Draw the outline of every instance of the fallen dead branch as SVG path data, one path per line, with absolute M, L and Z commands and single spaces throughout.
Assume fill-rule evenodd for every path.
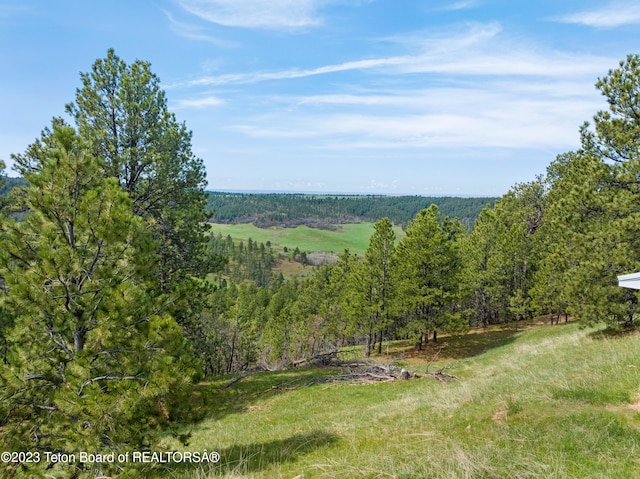
M 443 368 L 433 372 L 426 372 L 426 374 L 434 377 L 440 381 L 443 382 L 448 382 L 458 380 L 459 378 L 455 375 L 444 372 L 445 369 L 448 369 L 443 367 Z
M 244 378 L 248 376 L 248 374 L 240 374 L 240 375 L 231 380 L 224 385 L 217 389 L 220 390 L 225 390 L 229 388 Z
M 306 358 L 299 359 L 292 362 L 293 367 L 297 367 L 303 365 L 312 365 L 312 364 L 325 366 L 332 365 L 333 362 L 339 361 L 339 355 L 346 355 L 350 353 L 354 353 L 359 351 L 355 350 L 335 350 L 327 352 L 321 353 L 316 354 L 310 357 Z
M 429 373 L 429 368 L 431 364 L 435 361 L 440 353 L 444 348 L 442 345 L 433 357 L 429 362 L 426 367 L 425 372 L 428 373 Z

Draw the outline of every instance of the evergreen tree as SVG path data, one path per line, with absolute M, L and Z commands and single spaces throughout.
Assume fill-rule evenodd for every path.
M 589 322 L 605 321 L 615 327 L 633 324 L 638 310 L 638 297 L 635 291 L 622 289 L 617 286 L 617 275 L 637 271 L 640 267 L 640 239 L 637 234 L 637 226 L 640 221 L 640 107 L 640 56 L 631 55 L 596 84 L 609 103 L 609 109 L 595 114 L 593 129 L 587 122 L 581 129 L 581 149 L 560 156 L 548 170 L 548 179 L 552 200 L 550 210 L 549 252 L 544 261 L 546 274 L 538 279 L 542 283 L 553 284 L 567 304 L 567 311 Z
M 6 346 L 5 331 L 8 326 L 8 319 L 3 312 L 2 305 L 0 301 L 0 360 L 2 364 L 6 364 L 6 352 L 7 354 Z M 4 170 L 5 166 L 4 162 L 0 159 L 0 192 L 3 188 L 4 184 Z M 5 201 L 4 197 L 0 197 L 0 232 L 4 221 L 3 212 L 5 205 L 4 201 Z M 0 298 L 3 293 L 7 294 L 6 291 L 1 273 L 0 274 Z
M 496 266 L 496 258 L 500 238 L 506 234 L 506 227 L 497 220 L 495 209 L 488 205 L 480 214 L 475 223 L 473 230 L 466 240 L 464 248 L 464 286 L 470 306 L 468 313 L 470 325 L 486 327 L 491 323 L 498 322 L 501 315 L 502 296 L 503 292 L 500 287 L 502 283 L 498 274 L 499 270 Z
M 77 89 L 75 101 L 66 106 L 80 135 L 88 141 L 93 155 L 104 159 L 105 176 L 117 178 L 119 184 L 132 200 L 134 212 L 151 222 L 154 237 L 158 245 L 156 268 L 162 290 L 168 291 L 191 275 L 204 276 L 210 266 L 204 259 L 206 243 L 203 221 L 206 217 L 205 172 L 202 161 L 194 156 L 191 150 L 191 133 L 168 111 L 166 99 L 157 76 L 151 72 L 150 63 L 137 60 L 129 66 L 110 49 L 106 58 L 97 60 L 89 73 L 81 73 L 82 88 Z M 16 155 L 13 159 L 26 172 L 37 162 L 41 149 L 50 143 L 51 130 L 46 129 L 40 140 L 30 147 L 24 155 Z M 63 122 L 57 118 L 53 124 Z
M 437 330 L 456 331 L 464 328 L 460 308 L 460 275 L 461 271 L 460 240 L 463 230 L 459 222 L 453 222 L 446 218 L 442 222 L 437 206 L 433 205 L 427 209 L 422 210 L 409 225 L 406 231 L 406 235 L 398 245 L 397 250 L 398 271 L 397 284 L 400 304 L 408 318 L 408 332 L 415 337 L 417 347 L 421 349 L 423 336 L 433 330 L 435 336 Z
M 51 133 L 51 144 L 24 174 L 30 185 L 24 199 L 29 213 L 23 222 L 4 222 L 0 235 L 0 274 L 6 283 L 0 306 L 13 323 L 6 332 L 8 342 L 6 364 L 0 374 L 0 442 L 4 449 L 106 454 L 147 447 L 153 443 L 152 431 L 155 425 L 173 415 L 171 392 L 180 391 L 195 371 L 186 351 L 181 329 L 167 312 L 162 296 L 152 293 L 159 286 L 152 273 L 157 245 L 149 235 L 146 223 L 133 213 L 131 201 L 115 179 L 105 178 L 100 162 L 71 128 L 56 126 Z M 107 474 L 115 468 L 113 463 L 57 463 L 48 473 L 79 477 Z M 48 463 L 23 463 L 24 474 L 41 475 Z
M 464 283 L 470 306 L 468 313 L 472 325 L 479 324 L 485 327 L 489 324 L 522 319 L 533 314 L 531 294 L 534 283 L 534 276 L 538 268 L 540 251 L 538 232 L 543 223 L 546 200 L 544 185 L 538 180 L 529 183 L 519 184 L 515 186 L 497 202 L 493 208 L 487 206 L 479 216 L 473 230 L 465 242 Z
M 349 339 L 362 333 L 362 322 L 364 318 L 366 301 L 364 293 L 366 285 L 361 261 L 346 248 L 335 265 L 330 269 L 329 286 L 326 299 L 327 303 L 325 309 L 330 317 L 331 335 L 336 340 L 337 344 L 344 345 Z
M 393 300 L 394 289 L 393 274 L 395 254 L 395 235 L 392 224 L 388 218 L 383 218 L 374 224 L 374 232 L 370 239 L 364 258 L 365 270 L 365 291 L 367 307 L 365 313 L 367 320 L 366 332 L 367 336 L 365 352 L 368 357 L 371 349 L 372 336 L 377 335 L 378 339 L 378 353 L 381 353 L 383 333 L 392 325 L 391 308 Z

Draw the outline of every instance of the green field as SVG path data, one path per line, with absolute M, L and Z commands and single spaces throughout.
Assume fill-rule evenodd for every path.
M 224 224 L 212 223 L 210 229 L 213 234 L 220 234 L 224 237 L 229 235 L 235 240 L 242 240 L 246 242 L 249 238 L 260 243 L 265 243 L 269 240 L 276 247 L 292 249 L 298 248 L 302 251 L 325 251 L 340 254 L 347 248 L 354 253 L 363 255 L 368 246 L 369 240 L 374 231 L 374 223 L 366 223 L 347 224 L 339 225 L 337 231 L 325 230 L 300 226 L 293 228 L 274 227 L 265 229 L 256 227 L 252 224 Z M 405 235 L 400 227 L 395 227 L 396 237 L 400 238 Z
M 554 326 L 535 326 L 525 330 L 499 329 L 457 338 L 443 338 L 420 358 L 407 349 L 404 360 L 421 372 L 442 345 L 441 361 L 431 365 L 431 372 L 446 365 L 459 381 L 443 383 L 430 376 L 412 380 L 372 384 L 324 383 L 305 386 L 317 377 L 338 372 L 319 369 L 255 373 L 221 391 L 231 377 L 219 378 L 201 385 L 195 408 L 205 412 L 205 419 L 197 424 L 186 425 L 177 432 L 191 434 L 188 447 L 168 435 L 164 443 L 170 450 L 216 450 L 222 457 L 217 465 L 184 465 L 162 473 L 178 478 L 399 478 L 640 478 L 640 337 L 637 333 L 618 337 L 605 336 L 593 329 L 582 329 L 576 322 Z M 382 356 L 377 360 L 390 361 L 391 356 Z M 392 355 L 404 355 L 396 349 Z

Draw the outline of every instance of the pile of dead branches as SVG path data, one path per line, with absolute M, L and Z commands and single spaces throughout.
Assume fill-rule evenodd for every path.
M 421 377 L 420 375 L 394 365 L 387 365 L 365 361 L 352 361 L 341 359 L 359 351 L 355 350 L 335 350 L 333 351 L 319 353 L 311 357 L 292 362 L 294 367 L 313 365 L 317 366 L 341 368 L 343 372 L 337 375 L 333 375 L 327 378 L 323 378 L 323 382 L 347 381 L 352 382 L 391 382 L 399 379 L 404 380 Z M 429 366 L 437 357 L 440 351 L 434 357 L 427 365 L 425 374 L 433 377 L 442 382 L 447 382 L 457 380 L 456 376 L 445 372 L 446 366 L 433 372 L 429 372 Z
M 317 366 L 327 370 L 327 374 L 321 376 L 293 378 L 289 381 L 278 384 L 257 394 L 278 391 L 290 391 L 317 384 L 342 382 L 355 383 L 368 383 L 389 382 L 424 377 L 416 373 L 392 364 L 384 364 L 354 359 L 350 360 L 340 358 L 351 356 L 359 351 L 338 350 L 320 353 L 308 358 L 297 360 L 292 363 L 293 367 L 308 366 Z M 425 376 L 431 376 L 442 382 L 448 382 L 458 380 L 456 376 L 446 372 L 449 367 L 443 367 L 433 372 L 429 372 L 429 367 L 436 358 L 437 354 L 426 366 Z M 223 390 L 229 388 L 248 375 L 241 374 L 218 389 Z
M 337 362 L 331 366 L 342 368 L 344 372 L 336 376 L 342 380 L 353 382 L 390 382 L 398 380 L 407 380 L 413 378 L 419 378 L 420 376 L 403 368 L 392 365 L 386 365 L 364 361 L 357 362 Z
M 338 382 L 357 383 L 365 383 L 388 382 L 399 380 L 404 380 L 421 377 L 420 376 L 403 368 L 367 362 L 362 362 L 342 363 L 338 361 L 334 361 L 325 367 L 339 368 L 340 372 L 312 378 L 295 378 L 289 381 L 273 386 L 261 393 L 277 391 L 290 391 L 317 384 L 334 383 Z

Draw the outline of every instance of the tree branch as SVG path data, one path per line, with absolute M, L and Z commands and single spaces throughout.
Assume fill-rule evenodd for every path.
M 113 380 L 136 380 L 140 379 L 140 375 L 132 376 L 127 376 L 123 375 L 121 376 L 109 375 L 101 376 L 87 380 L 81 386 L 78 392 L 79 397 L 82 393 L 84 388 L 89 385 L 96 382 L 100 381 Z

